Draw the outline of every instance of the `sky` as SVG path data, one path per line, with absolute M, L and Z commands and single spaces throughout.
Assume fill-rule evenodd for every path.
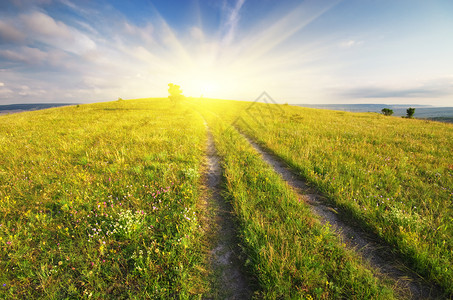
M 185 96 L 253 101 L 265 91 L 278 103 L 337 104 L 373 103 L 453 106 L 453 1 L 449 0 L 188 0 L 181 1 L 163 0 L 0 0 L 0 104 L 31 103 L 86 103 L 150 97 L 167 97 L 168 83 L 179 84 Z

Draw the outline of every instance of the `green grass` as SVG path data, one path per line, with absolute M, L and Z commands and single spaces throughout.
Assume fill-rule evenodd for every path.
M 25 298 L 46 298 L 50 299 L 73 298 L 185 298 L 204 293 L 207 289 L 202 232 L 198 218 L 197 204 L 201 186 L 199 178 L 206 140 L 206 132 L 200 116 L 183 108 L 174 108 L 165 100 L 150 100 L 121 101 L 24 113 L 0 117 L 0 271 L 0 299 Z
M 258 298 L 275 299 L 285 298 L 298 299 L 336 299 L 340 298 L 353 299 L 389 299 L 394 297 L 391 289 L 375 277 L 359 258 L 344 247 L 328 226 L 323 226 L 314 218 L 307 205 L 299 200 L 297 196 L 236 131 L 208 112 L 205 112 L 212 130 L 219 153 L 223 159 L 222 164 L 226 184 L 225 196 L 231 203 L 239 221 L 240 233 L 245 250 L 248 255 L 248 265 L 259 281 L 261 290 L 257 294 Z
M 453 150 L 453 126 L 449 124 L 384 116 L 372 113 L 353 113 L 318 110 L 282 105 L 277 106 L 223 101 L 213 102 L 211 109 L 232 120 L 239 116 L 236 126 L 287 162 L 295 170 L 329 196 L 330 200 L 396 247 L 397 251 L 410 261 L 415 270 L 430 280 L 439 284 L 448 292 L 453 292 Z
M 196 298 L 212 295 L 212 271 L 207 264 L 209 240 L 203 219 L 209 215 L 201 201 L 206 195 L 201 176 L 206 157 L 206 128 L 198 110 L 207 118 L 222 160 L 225 198 L 231 203 L 239 225 L 242 245 L 248 256 L 247 265 L 259 282 L 257 298 L 343 298 L 362 299 L 395 297 L 392 289 L 354 253 L 344 247 L 329 227 L 321 225 L 308 208 L 237 132 L 232 123 L 282 158 L 364 226 L 380 235 L 411 261 L 417 271 L 451 292 L 453 251 L 452 215 L 453 159 L 453 126 L 446 124 L 381 116 L 377 114 L 358 114 L 325 111 L 285 106 L 251 106 L 246 102 L 211 100 L 191 100 L 176 107 L 163 98 L 93 104 L 0 116 L 0 287 L 0 298 Z

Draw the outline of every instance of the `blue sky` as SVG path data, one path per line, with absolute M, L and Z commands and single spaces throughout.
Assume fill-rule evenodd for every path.
M 123 1 L 57 0 L 1 0 L 0 5 L 0 104 L 44 102 L 92 102 L 149 97 L 167 96 L 167 84 L 171 82 L 180 85 L 185 95 L 244 100 L 253 100 L 265 91 L 280 103 L 362 103 L 421 104 L 453 107 L 453 1 L 449 0 L 308 0 L 188 0 L 182 1 L 160 0 Z

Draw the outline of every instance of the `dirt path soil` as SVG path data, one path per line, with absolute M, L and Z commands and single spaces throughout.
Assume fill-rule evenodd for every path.
M 214 218 L 213 231 L 213 248 L 210 253 L 212 267 L 215 278 L 213 299 L 249 299 L 253 296 L 252 280 L 244 270 L 245 257 L 239 246 L 239 239 L 237 235 L 237 231 L 232 213 L 232 207 L 221 197 L 221 170 L 216 150 L 212 136 L 208 128 L 208 170 L 206 176 L 207 181 L 206 183 L 211 193 L 207 203 L 208 209 Z
M 347 220 L 346 215 L 333 206 L 329 205 L 327 199 L 314 189 L 308 186 L 306 182 L 292 171 L 282 160 L 270 153 L 260 146 L 247 136 L 243 135 L 248 141 L 261 155 L 266 162 L 274 168 L 282 177 L 299 195 L 303 199 L 309 204 L 313 212 L 320 217 L 322 223 L 330 223 L 334 230 L 348 247 L 353 249 L 382 274 L 391 278 L 395 281 L 395 288 L 402 298 L 417 299 L 441 299 L 439 288 L 431 285 L 426 282 L 419 276 L 413 272 L 394 254 L 391 247 L 382 242 L 378 237 L 364 231 L 358 226 Z

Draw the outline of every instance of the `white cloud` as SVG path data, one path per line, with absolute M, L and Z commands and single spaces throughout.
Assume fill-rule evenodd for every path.
M 410 101 L 423 103 L 424 100 L 435 101 L 437 103 L 441 103 L 453 95 L 453 83 L 450 81 L 452 77 L 447 76 L 443 77 L 420 80 L 414 80 L 408 81 L 407 79 L 401 82 L 376 82 L 373 84 L 352 85 L 354 84 L 343 85 L 332 89 L 332 93 L 351 99 L 396 99 L 401 102 L 406 101 Z
M 9 50 L 0 50 L 0 56 L 2 56 L 7 59 L 15 61 L 24 62 L 28 64 L 37 64 L 42 62 L 47 59 L 48 55 L 47 53 L 40 50 L 36 48 L 24 47 L 22 47 L 15 51 Z
M 226 32 L 223 38 L 223 42 L 224 44 L 228 44 L 232 42 L 235 36 L 239 20 L 240 20 L 240 11 L 245 2 L 245 0 L 237 0 L 236 5 L 232 8 L 226 8 L 229 13 L 229 14 L 226 21 L 224 25 Z
M 29 65 L 44 65 L 44 64 L 48 66 L 65 68 L 74 71 L 77 69 L 77 65 L 75 65 L 65 52 L 57 49 L 50 50 L 46 52 L 39 49 L 30 47 L 23 46 L 12 50 L 0 50 L 0 57 L 3 57 L 11 61 L 25 63 Z
M 47 93 L 47 91 L 43 89 L 35 88 L 30 88 L 30 87 L 26 85 L 21 85 L 17 90 L 17 95 L 24 97 L 41 97 Z
M 35 40 L 72 53 L 81 54 L 92 49 L 96 48 L 95 42 L 86 35 L 60 21 L 56 21 L 51 17 L 41 12 L 36 11 L 29 14 L 21 15 L 20 18 L 27 30 L 28 35 L 30 39 Z
M 124 28 L 126 32 L 126 33 L 136 35 L 143 36 L 147 38 L 151 37 L 153 33 L 153 25 L 150 23 L 147 24 L 143 27 L 139 27 L 132 24 L 126 21 L 124 23 Z
M 0 20 L 0 42 L 4 41 L 9 42 L 20 42 L 24 40 L 25 38 L 25 34 L 20 31 L 12 25 Z
M 14 92 L 10 89 L 0 89 L 0 99 L 7 99 L 12 98 L 10 97 L 14 95 Z
M 57 21 L 45 14 L 37 11 L 27 15 L 21 15 L 21 19 L 25 26 L 35 34 L 43 36 L 50 36 L 54 37 L 70 39 L 72 36 L 70 31 L 68 27 L 63 22 Z
M 3 99 L 7 99 L 11 97 L 13 95 L 13 91 L 4 84 L 6 83 L 0 82 L 0 100 Z
M 348 48 L 353 46 L 356 42 L 353 40 L 347 40 L 349 41 L 345 41 L 340 44 L 341 47 Z
M 351 48 L 362 44 L 364 42 L 360 41 L 359 41 L 351 39 L 350 40 L 342 41 L 339 46 L 342 48 Z

